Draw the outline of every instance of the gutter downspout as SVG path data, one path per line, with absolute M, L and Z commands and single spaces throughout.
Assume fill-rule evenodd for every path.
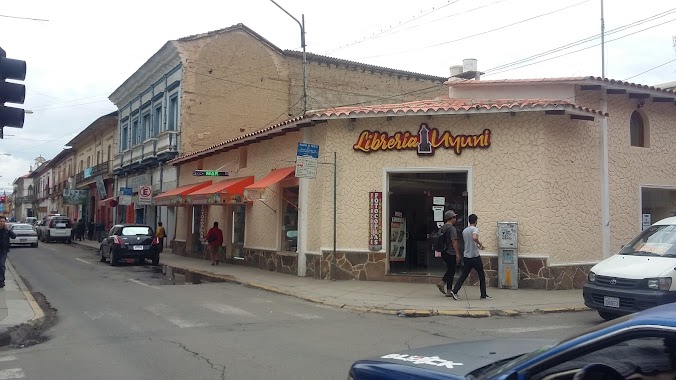
M 608 164 L 609 166 L 608 137 L 608 120 L 606 116 L 608 105 L 607 94 L 606 90 L 602 87 L 600 108 L 603 114 L 599 123 L 600 133 L 600 152 L 601 198 L 602 224 L 602 239 L 603 259 L 607 258 L 611 256 L 610 245 L 610 224 L 609 175 Z

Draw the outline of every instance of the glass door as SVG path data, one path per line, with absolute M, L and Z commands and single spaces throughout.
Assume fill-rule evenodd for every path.
M 234 258 L 244 258 L 244 245 L 245 227 L 246 205 L 233 205 L 232 234 L 232 250 Z

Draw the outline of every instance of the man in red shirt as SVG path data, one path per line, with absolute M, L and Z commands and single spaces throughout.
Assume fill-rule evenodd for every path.
M 213 227 L 207 232 L 206 239 L 208 243 L 211 260 L 213 265 L 218 265 L 219 261 L 218 252 L 219 247 L 223 245 L 223 235 L 222 231 L 218 227 L 218 222 L 214 222 Z

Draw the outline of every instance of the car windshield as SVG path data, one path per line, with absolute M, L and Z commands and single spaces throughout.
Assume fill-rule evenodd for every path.
M 12 230 L 32 230 L 32 226 L 25 224 L 17 224 L 12 226 Z
M 152 232 L 150 228 L 149 227 L 141 226 L 135 226 L 133 227 L 123 227 L 121 233 L 122 236 L 152 236 Z
M 547 345 L 528 353 L 500 361 L 496 362 L 484 367 L 478 369 L 471 373 L 467 378 L 474 379 L 489 379 L 502 373 L 508 369 L 519 365 L 526 362 L 555 346 L 567 343 L 584 335 L 592 333 L 626 321 L 633 318 L 635 315 L 630 314 L 611 321 L 605 322 L 580 331 L 562 340 L 555 344 Z
M 623 255 L 676 257 L 676 225 L 653 225 L 646 229 L 627 245 L 623 247 L 619 254 Z

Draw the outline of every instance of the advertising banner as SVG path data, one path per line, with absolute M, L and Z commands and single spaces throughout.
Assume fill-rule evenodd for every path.
M 107 197 L 107 193 L 102 176 L 97 176 L 95 179 L 96 183 L 97 191 L 98 189 L 100 199 L 106 199 Z
M 130 187 L 124 187 L 119 189 L 119 200 L 118 204 L 121 205 L 130 205 L 132 204 L 132 200 L 131 200 L 133 192 L 132 188 Z
M 369 192 L 369 250 L 374 251 L 380 251 L 382 248 L 382 192 Z
M 66 204 L 78 205 L 83 204 L 86 200 L 88 195 L 88 191 L 84 190 L 64 189 L 63 192 L 63 203 Z

